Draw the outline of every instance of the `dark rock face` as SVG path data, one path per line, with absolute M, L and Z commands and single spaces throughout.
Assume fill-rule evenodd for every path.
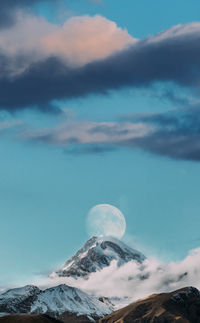
M 134 251 L 129 248 L 121 248 L 118 244 L 114 243 L 111 241 L 103 241 L 101 244 L 101 248 L 104 250 L 109 249 L 109 248 L 113 250 L 119 257 L 120 258 L 126 262 L 133 260 L 135 260 L 140 263 L 146 258 L 144 257 L 143 259 L 142 254 L 135 250 L 136 251 Z
M 176 293 L 171 296 L 170 300 L 165 303 L 166 309 L 168 309 L 172 311 L 175 309 L 179 310 L 181 314 L 185 317 L 191 322 L 200 322 L 200 293 L 196 288 L 192 287 L 189 287 Z
M 28 313 L 30 310 L 32 305 L 42 291 L 40 289 L 35 286 L 28 285 L 22 288 L 11 289 L 0 295 L 0 313 L 9 313 L 13 314 L 14 313 Z
M 85 245 L 70 259 L 64 264 L 64 266 L 54 272 L 49 276 L 52 278 L 57 277 L 75 277 L 73 278 L 83 277 L 87 278 L 89 273 L 98 271 L 110 265 L 111 261 L 116 260 L 119 266 L 132 260 L 141 263 L 145 260 L 145 256 L 140 252 L 129 247 L 117 239 L 110 237 L 93 237 L 87 241 Z
M 101 323 L 112 323 L 116 322 L 121 323 L 169 323 L 174 322 L 184 323 L 200 323 L 200 292 L 196 288 L 192 287 L 187 287 L 171 293 L 165 293 L 161 294 L 153 295 L 143 300 L 138 301 L 126 307 L 108 315 L 97 322 Z

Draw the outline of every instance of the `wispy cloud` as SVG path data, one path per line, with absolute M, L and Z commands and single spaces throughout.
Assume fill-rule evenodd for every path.
M 17 120 L 0 120 L 0 135 L 11 135 L 11 134 L 15 136 L 17 134 L 21 133 L 24 129 L 24 125 L 23 121 Z
M 122 148 L 134 149 L 138 148 L 158 155 L 165 156 L 175 159 L 183 160 L 200 161 L 200 109 L 198 104 L 184 109 L 173 110 L 163 113 L 150 113 L 130 115 L 122 115 L 119 120 L 111 122 L 75 121 L 68 121 L 60 124 L 55 127 L 34 129 L 29 127 L 20 134 L 20 139 L 31 141 L 36 143 L 40 143 L 58 146 L 64 148 L 65 153 L 74 155 L 85 154 L 94 154 L 107 153 Z
M 152 127 L 143 123 L 122 122 L 102 122 L 84 121 L 70 122 L 70 121 L 61 124 L 54 128 L 46 128 L 29 130 L 25 131 L 21 134 L 21 138 L 26 140 L 30 140 L 36 142 L 40 142 L 47 143 L 53 145 L 58 145 L 64 147 L 72 145 L 82 146 L 85 148 L 87 144 L 88 149 L 89 151 L 89 146 L 94 153 L 99 152 L 99 148 L 102 152 L 103 149 L 107 150 L 107 148 L 113 146 L 118 145 L 135 138 L 144 137 L 148 133 L 152 131 Z

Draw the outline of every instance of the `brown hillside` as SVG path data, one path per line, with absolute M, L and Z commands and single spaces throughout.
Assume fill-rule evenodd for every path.
M 100 323 L 166 323 L 176 322 L 183 323 L 200 323 L 200 294 L 198 290 L 192 287 L 187 287 L 174 292 L 168 293 L 156 294 L 142 300 L 140 300 L 101 319 L 97 322 Z

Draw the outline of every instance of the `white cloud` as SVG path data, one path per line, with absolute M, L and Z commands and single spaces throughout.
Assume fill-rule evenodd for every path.
M 155 258 L 148 259 L 141 265 L 132 261 L 118 268 L 116 261 L 113 261 L 110 266 L 105 268 L 98 272 L 90 274 L 90 278 L 88 280 L 82 279 L 62 278 L 46 279 L 42 278 L 36 282 L 38 284 L 44 288 L 48 286 L 53 286 L 58 284 L 65 283 L 82 289 L 89 293 L 94 294 L 99 296 L 127 298 L 128 302 L 156 293 L 172 291 L 185 286 L 192 286 L 200 288 L 200 248 L 192 250 L 184 260 L 177 262 L 164 263 Z
M 72 65 L 83 65 L 92 61 L 104 58 L 118 51 L 123 49 L 134 42 L 134 39 L 129 35 L 127 31 L 117 27 L 116 23 L 109 20 L 101 16 L 97 15 L 93 17 L 88 16 L 76 17 L 71 18 L 63 24 L 63 26 L 58 27 L 56 31 L 41 39 L 41 45 L 44 51 L 45 50 L 47 55 L 51 54 L 62 58 Z
M 199 35 L 200 29 L 200 23 L 196 22 L 197 23 L 184 24 L 186 25 L 179 24 L 172 27 L 157 34 L 157 35 L 149 37 L 147 40 L 149 41 L 147 42 L 159 42 L 163 41 L 167 39 L 168 40 L 172 39 L 176 40 L 176 38 L 180 39 L 181 37 L 185 37 L 183 38 L 187 37 L 185 36 L 194 37 L 195 34 Z

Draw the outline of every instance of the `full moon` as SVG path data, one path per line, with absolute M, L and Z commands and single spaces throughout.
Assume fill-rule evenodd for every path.
M 117 208 L 111 205 L 107 204 L 101 204 L 94 206 L 89 212 L 87 218 L 87 224 L 86 222 L 88 234 L 91 236 L 98 236 L 102 235 L 107 236 L 112 236 L 119 239 L 124 235 L 126 228 L 126 223 L 125 218 L 121 211 Z

